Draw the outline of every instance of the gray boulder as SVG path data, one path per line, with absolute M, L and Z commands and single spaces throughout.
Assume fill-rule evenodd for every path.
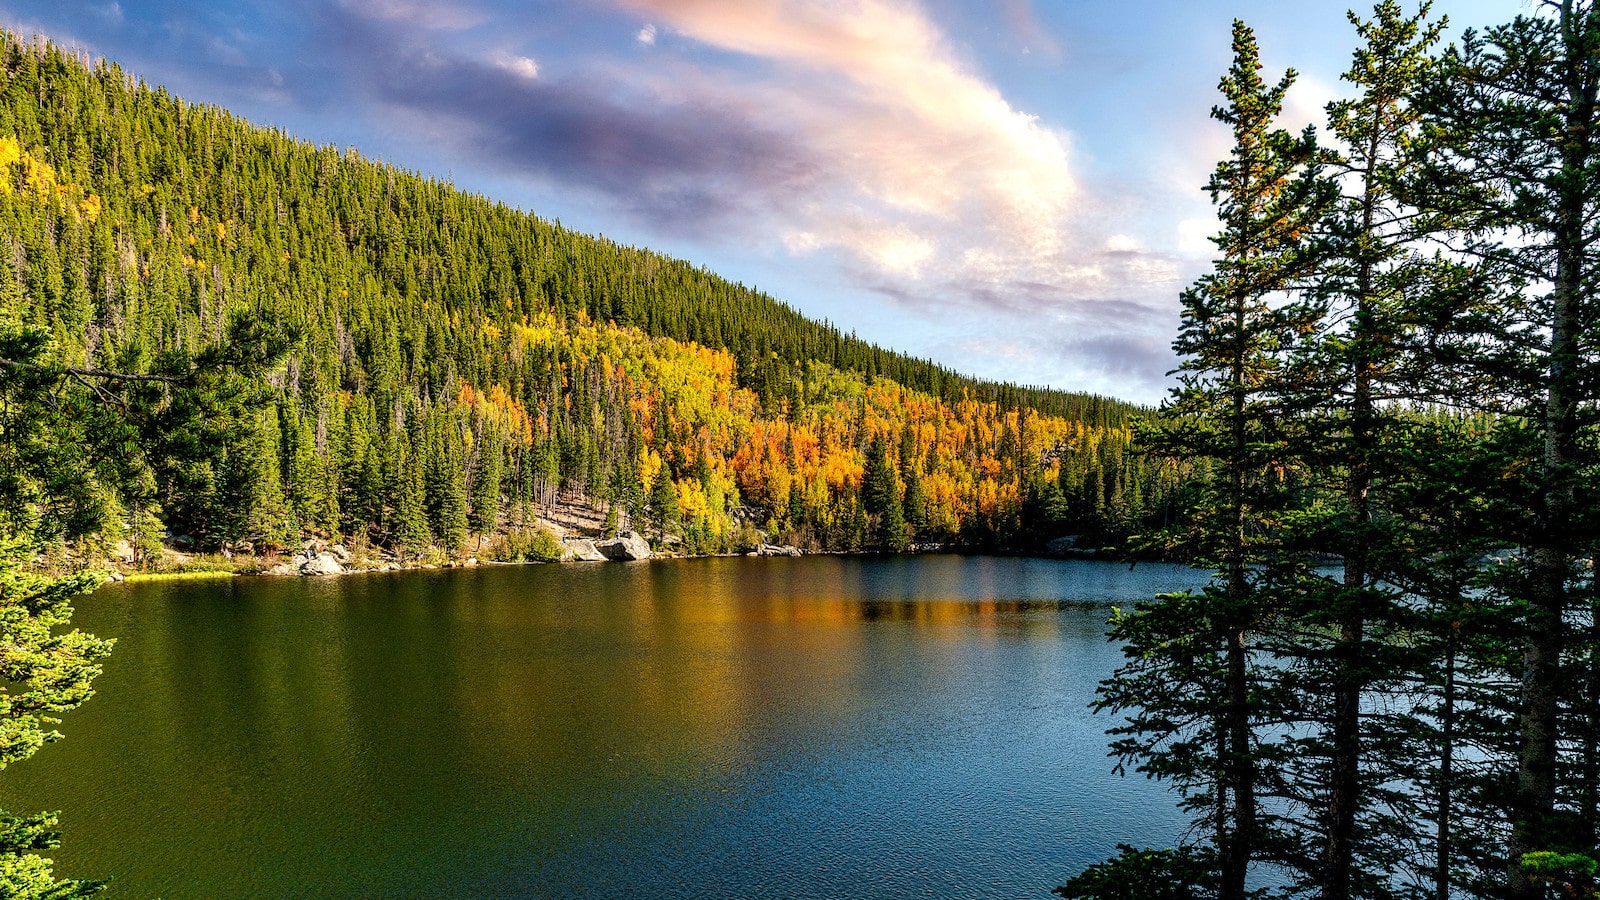
M 604 561 L 609 558 L 598 549 L 594 541 L 587 539 L 569 539 L 563 542 L 564 552 L 562 559 L 576 561 Z
M 344 570 L 339 561 L 330 554 L 322 553 L 317 556 L 306 560 L 299 568 L 299 573 L 308 576 L 331 575 L 343 574 Z
M 595 543 L 595 547 L 610 560 L 619 561 L 626 561 L 650 559 L 653 554 L 647 542 L 634 531 L 620 531 L 616 538 Z
M 1046 545 L 1046 551 L 1053 554 L 1064 553 L 1071 550 L 1078 549 L 1078 544 L 1081 539 L 1081 535 L 1069 535 L 1056 538 L 1050 541 Z

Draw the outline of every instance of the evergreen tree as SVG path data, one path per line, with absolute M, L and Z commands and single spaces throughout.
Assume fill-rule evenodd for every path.
M 1589 434 L 1595 424 L 1600 365 L 1593 352 L 1600 329 L 1600 305 L 1594 290 L 1600 247 L 1594 239 L 1594 223 L 1600 216 L 1600 108 L 1600 12 L 1583 0 L 1550 0 L 1539 12 L 1464 38 L 1444 56 L 1425 98 L 1429 120 L 1422 158 L 1429 174 L 1416 199 L 1452 250 L 1474 262 L 1490 301 L 1458 312 L 1438 346 L 1455 353 L 1440 360 L 1467 374 L 1463 381 L 1491 384 L 1491 400 L 1538 441 L 1518 470 L 1524 508 L 1501 522 L 1500 537 L 1525 548 L 1521 566 L 1497 583 L 1521 640 L 1514 791 L 1504 814 L 1509 897 L 1523 900 L 1545 895 L 1528 863 L 1542 853 L 1595 853 L 1593 822 L 1583 824 L 1563 773 L 1563 708 L 1586 701 L 1571 694 L 1583 681 L 1566 675 L 1571 659 L 1582 657 L 1587 635 L 1574 628 L 1574 616 L 1587 613 L 1587 590 L 1577 578 L 1577 561 L 1595 545 L 1594 444 Z
M 663 538 L 680 523 L 681 516 L 676 486 L 667 466 L 663 465 L 653 482 L 649 497 L 648 520 L 655 531 L 659 540 Z
M 275 411 L 268 411 L 260 420 L 257 432 L 231 456 L 224 488 L 225 503 L 235 517 L 229 532 L 233 540 L 248 543 L 262 549 L 282 549 L 290 544 L 290 506 L 282 488 L 278 418 Z
M 1184 359 L 1172 402 L 1163 410 L 1171 426 L 1147 436 L 1156 450 L 1171 457 L 1215 459 L 1220 471 L 1192 523 L 1168 540 L 1218 575 L 1200 595 L 1167 595 L 1113 620 L 1112 637 L 1126 642 L 1130 662 L 1103 686 L 1099 707 L 1128 714 L 1113 748 L 1123 763 L 1174 782 L 1197 825 L 1205 828 L 1217 869 L 1217 897 L 1243 900 L 1252 862 L 1287 855 L 1273 821 L 1264 814 L 1262 790 L 1287 749 L 1258 727 L 1279 712 L 1271 707 L 1277 673 L 1256 642 L 1273 624 L 1284 579 L 1273 524 L 1289 501 L 1280 473 L 1292 465 L 1282 431 L 1280 355 L 1317 315 L 1314 305 L 1295 303 L 1290 296 L 1315 267 L 1302 242 L 1332 200 L 1319 169 L 1320 153 L 1309 133 L 1298 137 L 1272 127 L 1295 75 L 1291 69 L 1274 87 L 1263 83 L 1255 35 L 1238 20 L 1233 29 L 1234 63 L 1219 86 L 1228 104 L 1214 109 L 1213 117 L 1233 128 L 1234 150 L 1218 167 L 1208 187 L 1224 222 L 1213 271 L 1183 295 L 1183 320 L 1174 348 Z
M 470 525 L 473 531 L 480 535 L 493 532 L 497 526 L 502 493 L 503 453 L 498 432 L 491 428 L 486 428 L 478 441 L 476 467 L 473 480 Z
M 469 526 L 467 496 L 462 446 L 453 422 L 443 415 L 435 415 L 426 430 L 426 470 L 425 483 L 430 526 L 434 536 L 447 552 L 453 553 L 460 549 L 466 538 Z
M 426 487 L 423 461 L 418 451 L 402 450 L 398 454 L 397 481 L 395 486 L 394 539 L 402 553 L 414 558 L 419 555 L 432 543 L 433 537 L 429 527 L 426 504 Z
M 330 491 L 326 470 L 328 464 L 327 455 L 317 451 L 313 426 L 290 405 L 279 407 L 280 420 L 279 427 L 284 441 L 287 473 L 285 491 L 292 515 L 292 532 L 320 532 L 324 537 L 334 533 L 338 526 L 336 496 Z
M 363 442 L 356 442 L 352 448 L 352 460 L 355 464 L 347 481 L 349 511 L 344 516 L 344 532 L 348 534 L 368 533 L 373 536 L 382 534 L 388 529 L 390 517 L 386 501 L 388 495 L 384 470 L 383 445 L 369 433 L 362 433 Z
M 861 488 L 861 507 L 872 520 L 871 543 L 895 551 L 904 551 L 909 546 L 909 538 L 895 465 L 883 441 L 877 439 L 869 446 Z
M 631 456 L 625 455 L 618 458 L 613 469 L 611 478 L 612 512 L 620 510 L 614 523 L 608 513 L 606 529 L 612 537 L 617 530 L 630 527 L 634 520 L 644 521 L 643 512 L 646 500 L 645 492 L 639 482 L 639 474 Z
M 929 521 L 928 511 L 929 501 L 920 471 L 914 464 L 903 470 L 905 485 L 903 516 L 909 537 L 913 539 L 928 527 Z M 1059 487 L 1055 492 L 1059 497 Z
M 0 631 L 6 640 L 0 667 L 8 683 L 8 703 L 0 721 L 0 770 L 28 758 L 46 743 L 62 738 L 53 728 L 59 714 L 74 709 L 94 694 L 89 684 L 101 672 L 100 661 L 110 653 L 113 643 L 76 630 L 62 631 L 72 615 L 69 599 L 97 587 L 102 576 L 94 572 L 53 580 L 29 571 L 33 549 L 14 536 L 0 540 Z M 99 893 L 104 883 L 55 879 L 50 861 L 34 854 L 60 845 L 54 813 L 20 818 L 0 812 L 0 896 L 80 898 Z
M 1410 300 L 1429 288 L 1429 269 L 1415 251 L 1414 211 L 1397 197 L 1410 173 L 1406 149 L 1416 139 L 1422 113 L 1412 101 L 1430 65 L 1426 50 L 1437 41 L 1444 23 L 1427 24 L 1428 5 L 1409 18 L 1393 0 L 1377 3 L 1371 22 L 1348 15 L 1362 41 L 1344 78 L 1360 93 L 1329 105 L 1330 130 L 1339 149 L 1328 156 L 1328 175 L 1342 193 L 1319 230 L 1315 292 L 1327 308 L 1318 311 L 1318 334 L 1298 343 L 1285 383 L 1285 395 L 1306 423 L 1297 443 L 1309 490 L 1315 497 L 1296 518 L 1294 544 L 1341 557 L 1343 573 L 1338 581 L 1313 572 L 1287 595 L 1299 629 L 1280 652 L 1295 663 L 1294 688 L 1307 694 L 1298 706 L 1308 712 L 1287 792 L 1311 819 L 1296 825 L 1305 848 L 1300 877 L 1323 898 L 1391 897 L 1394 871 L 1409 830 L 1396 834 L 1394 810 L 1408 807 L 1407 794 L 1394 789 L 1409 773 L 1393 749 L 1407 729 L 1406 718 L 1371 713 L 1375 696 L 1411 689 L 1398 675 L 1409 661 L 1394 657 L 1410 627 L 1392 587 L 1397 559 L 1389 548 L 1418 544 L 1403 520 L 1382 515 L 1382 504 L 1397 474 L 1394 430 L 1408 426 L 1394 402 L 1415 390 L 1416 360 L 1410 351 Z

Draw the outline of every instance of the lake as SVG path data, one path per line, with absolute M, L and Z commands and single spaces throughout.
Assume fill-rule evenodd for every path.
M 64 717 L 65 739 L 0 775 L 0 806 L 17 813 L 61 809 L 65 845 L 53 853 L 60 876 L 114 878 L 108 897 L 743 897 L 760 898 L 1039 897 L 1120 842 L 1170 845 L 1182 823 L 1162 785 L 1112 775 L 1103 733 L 1113 720 L 1087 712 L 1096 685 L 1121 659 L 1103 637 L 1109 607 L 1203 581 L 1198 573 L 1170 565 L 982 557 L 703 559 L 619 564 L 574 564 L 357 575 L 325 580 L 253 578 L 110 585 L 76 603 L 79 627 L 119 641 L 90 702 Z

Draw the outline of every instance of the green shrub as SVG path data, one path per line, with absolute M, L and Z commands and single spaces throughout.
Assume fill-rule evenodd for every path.
M 506 562 L 546 562 L 559 561 L 565 553 L 560 539 L 546 528 L 525 528 L 513 530 L 490 545 L 486 554 L 489 559 Z

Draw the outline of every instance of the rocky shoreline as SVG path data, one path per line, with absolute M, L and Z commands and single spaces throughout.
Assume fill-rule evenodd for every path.
M 163 568 L 152 573 L 140 570 L 130 554 L 119 553 L 110 580 L 173 578 L 238 575 L 321 577 L 370 572 L 385 572 L 485 566 L 580 562 L 625 562 L 667 558 L 690 558 L 688 554 L 653 549 L 645 537 L 628 529 L 609 539 L 575 535 L 558 538 L 561 550 L 559 558 L 502 560 L 466 554 L 457 559 L 439 556 L 405 559 L 385 550 L 372 549 L 356 552 L 343 543 L 309 539 L 293 555 L 237 553 L 226 550 L 218 556 L 199 556 L 174 547 L 163 548 Z M 761 542 L 745 552 L 714 555 L 764 557 L 797 557 L 809 554 L 798 547 Z
M 850 555 L 840 551 L 807 550 L 793 545 L 770 543 L 757 531 L 757 540 L 734 552 L 711 554 L 679 553 L 670 542 L 652 548 L 650 541 L 636 531 L 625 529 L 608 538 L 596 535 L 597 530 L 574 522 L 563 524 L 541 518 L 530 531 L 547 535 L 540 557 L 494 558 L 494 550 L 509 534 L 486 535 L 477 539 L 478 553 L 464 553 L 453 557 L 437 552 L 407 559 L 388 550 L 366 546 L 353 548 L 343 543 L 308 538 L 292 555 L 233 552 L 226 547 L 221 554 L 208 556 L 184 552 L 185 537 L 168 535 L 155 572 L 145 571 L 147 565 L 139 565 L 125 546 L 118 546 L 111 580 L 247 575 L 291 577 L 324 577 L 348 574 L 541 563 L 593 562 L 620 562 L 705 556 L 792 558 L 810 555 Z M 1106 558 L 1106 554 L 1097 549 L 1080 547 L 1076 535 L 1050 541 L 1040 552 L 1003 548 L 974 548 L 945 543 L 913 544 L 907 554 L 966 553 L 977 552 L 1057 558 Z

